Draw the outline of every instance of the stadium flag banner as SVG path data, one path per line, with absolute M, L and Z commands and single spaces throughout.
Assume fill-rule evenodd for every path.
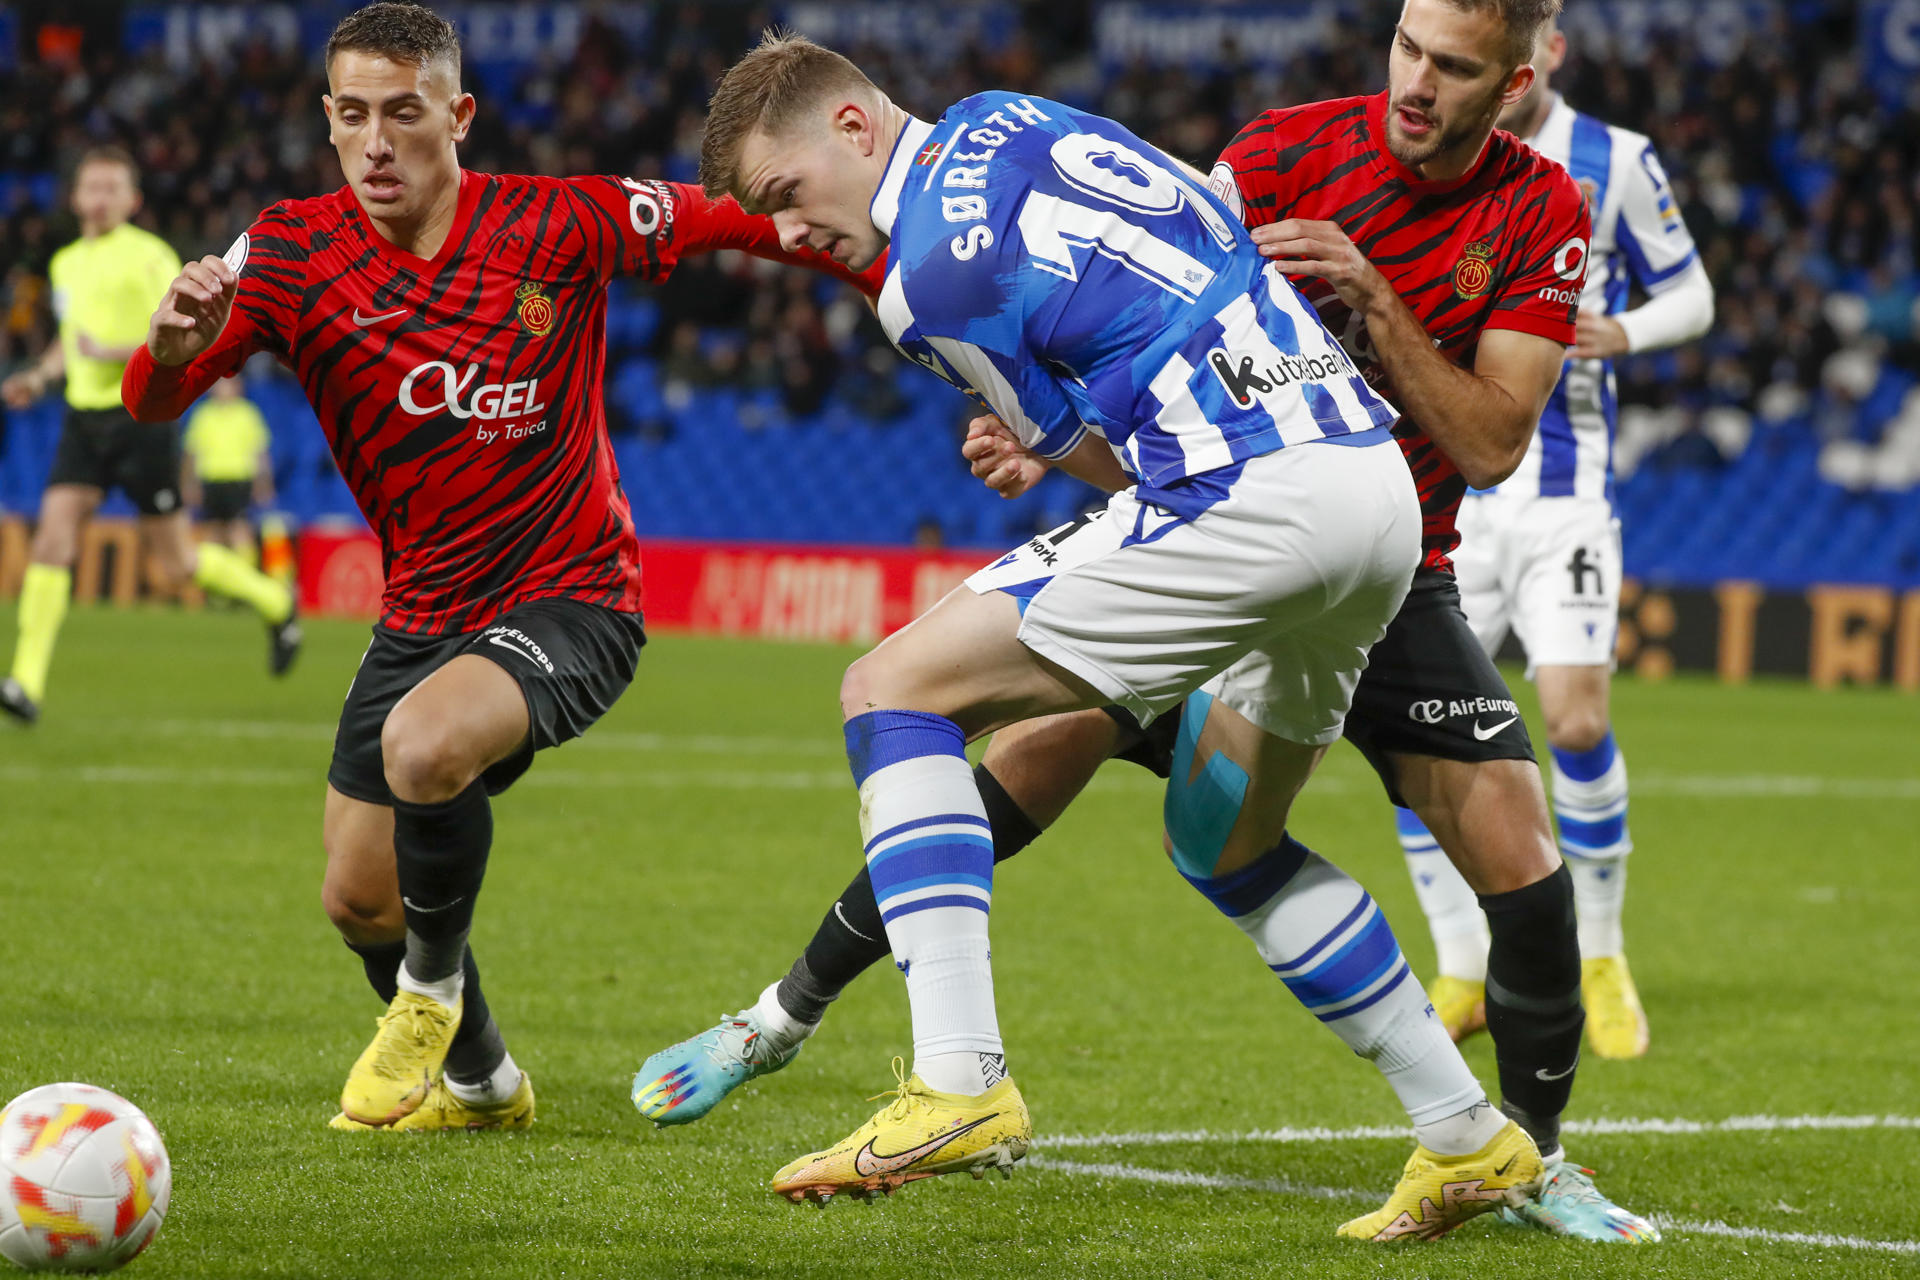
M 995 51 L 1005 48 L 1013 33 L 1019 29 L 1019 16 L 1013 4 L 991 2 L 930 5 L 904 4 L 889 0 L 841 0 L 830 2 L 806 1 L 784 5 L 779 19 L 794 30 L 830 47 L 845 48 L 860 45 L 872 45 L 896 51 L 908 51 L 917 57 L 943 64 L 967 48 Z
M 1788 37 L 1778 32 L 1789 15 L 1785 0 L 1587 0 L 1567 6 L 1561 20 L 1572 44 L 1587 58 L 1641 65 L 1675 34 L 1684 34 L 1708 64 L 1721 67 L 1730 64 L 1747 44 L 1784 43 Z
M 1890 109 L 1899 111 L 1916 98 L 1916 86 L 1920 86 L 1920 0 L 1877 0 L 1867 6 L 1859 24 L 1862 62 L 1870 82 Z
M 1360 16 L 1360 6 L 1350 0 L 1284 0 L 1280 3 L 1224 4 L 1114 3 L 1098 7 L 1094 42 L 1101 62 L 1111 70 L 1138 63 L 1200 67 L 1249 63 L 1268 67 L 1330 48 L 1343 22 Z
M 123 44 L 132 53 L 161 48 L 170 66 L 189 68 L 203 57 L 218 55 L 247 43 L 262 41 L 279 50 L 298 49 L 318 54 L 340 17 L 354 5 L 333 2 L 138 4 L 128 7 L 122 25 Z M 465 61 L 478 66 L 521 66 L 544 58 L 564 62 L 578 49 L 589 12 L 581 3 L 538 4 L 530 0 L 437 4 L 433 8 L 454 23 L 461 36 Z M 646 5 L 601 5 L 595 16 L 631 37 L 643 34 L 651 19 Z

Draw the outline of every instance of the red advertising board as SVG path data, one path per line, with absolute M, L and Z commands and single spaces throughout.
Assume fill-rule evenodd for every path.
M 768 544 L 711 544 L 661 541 L 642 543 L 644 609 L 648 627 L 773 639 L 871 643 L 907 624 L 992 557 L 992 552 L 927 552 L 908 549 Z M 376 613 L 383 576 L 378 542 L 362 529 L 308 529 L 299 538 L 299 577 L 303 610 L 315 615 L 370 617 Z

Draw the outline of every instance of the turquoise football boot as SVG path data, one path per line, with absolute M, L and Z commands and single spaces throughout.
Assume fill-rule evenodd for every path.
M 702 1118 L 735 1089 L 750 1080 L 779 1070 L 796 1056 L 805 1043 L 804 1035 L 785 1043 L 764 1027 L 752 1008 L 722 1019 L 716 1026 L 650 1056 L 635 1075 L 631 1097 L 640 1114 L 660 1125 L 687 1124 Z
M 1509 1226 L 1528 1227 L 1561 1236 L 1623 1244 L 1659 1243 L 1662 1235 L 1650 1221 L 1610 1201 L 1594 1184 L 1591 1171 L 1563 1162 L 1551 1167 L 1538 1194 L 1517 1208 L 1502 1207 L 1498 1219 Z

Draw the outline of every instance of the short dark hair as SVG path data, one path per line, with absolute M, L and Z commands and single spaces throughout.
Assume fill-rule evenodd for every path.
M 422 67 L 442 60 L 451 66 L 457 84 L 462 60 L 458 36 L 451 22 L 423 5 L 404 2 L 385 2 L 368 5 L 345 16 L 331 33 L 324 54 L 328 70 L 337 54 L 350 51 L 377 55 L 392 61 Z
M 1457 8 L 1467 12 L 1490 11 L 1497 15 L 1507 29 L 1505 53 L 1510 69 L 1532 61 L 1539 33 L 1546 25 L 1559 17 L 1563 0 L 1448 0 Z
M 89 164 L 117 164 L 125 169 L 133 186 L 138 190 L 140 183 L 140 171 L 134 156 L 124 147 L 113 144 L 99 144 L 88 147 L 81 155 L 74 168 L 75 176 Z

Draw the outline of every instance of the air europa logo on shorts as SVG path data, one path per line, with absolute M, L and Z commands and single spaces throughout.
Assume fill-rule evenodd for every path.
M 446 361 L 430 361 L 411 370 L 399 385 L 398 396 L 401 407 L 415 416 L 433 416 L 445 412 L 461 419 L 471 418 L 484 421 L 529 417 L 545 411 L 546 404 L 538 402 L 538 379 L 473 386 L 481 372 L 479 366 L 469 364 L 462 373 Z
M 1430 699 L 1412 702 L 1408 710 L 1409 718 L 1423 724 L 1438 725 L 1448 719 L 1460 716 L 1475 716 L 1491 712 L 1501 712 L 1519 715 L 1519 709 L 1513 700 L 1479 697 L 1459 700 Z

